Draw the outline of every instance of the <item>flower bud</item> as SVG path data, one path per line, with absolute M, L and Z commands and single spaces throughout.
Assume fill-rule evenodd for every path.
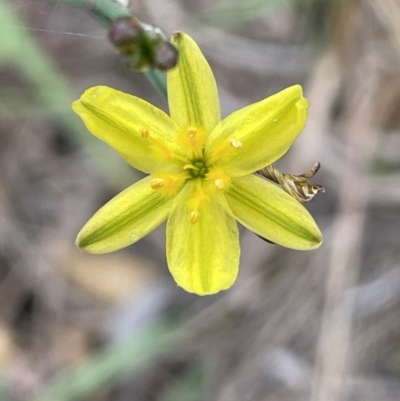
M 158 45 L 155 49 L 154 56 L 154 60 L 153 60 L 155 68 L 165 71 L 175 67 L 178 61 L 178 54 L 177 50 L 170 42 L 164 41 Z
M 129 16 L 118 18 L 114 21 L 109 31 L 109 39 L 124 57 L 124 64 L 130 69 L 136 71 L 144 71 L 150 69 L 158 69 L 164 71 L 174 67 L 177 63 L 178 57 L 178 53 L 175 47 L 171 43 L 167 41 L 161 30 L 150 25 L 140 23 L 136 18 Z
M 121 52 L 125 54 L 129 54 L 136 50 L 145 37 L 145 33 L 143 28 L 140 24 L 135 18 L 131 17 L 120 17 L 115 20 L 112 25 L 109 31 L 109 39 Z

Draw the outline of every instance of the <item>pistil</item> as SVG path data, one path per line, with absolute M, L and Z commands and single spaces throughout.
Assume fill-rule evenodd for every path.
M 206 164 L 203 160 L 194 160 L 191 164 L 186 164 L 183 168 L 188 171 L 193 178 L 205 178 L 207 173 L 208 173 L 208 168 Z

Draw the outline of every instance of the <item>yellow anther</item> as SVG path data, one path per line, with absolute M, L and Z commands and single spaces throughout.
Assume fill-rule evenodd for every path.
M 187 164 L 185 165 L 184 165 L 183 169 L 186 170 L 199 170 L 199 168 L 191 164 Z
M 190 127 L 185 131 L 187 132 L 187 136 L 191 138 L 194 138 L 195 137 L 197 133 L 197 129 L 194 127 Z
M 198 222 L 200 215 L 201 214 L 197 211 L 192 211 L 190 215 L 190 222 L 193 224 L 197 222 Z
M 238 148 L 242 147 L 242 143 L 240 141 L 233 138 L 230 142 L 232 147 L 237 148 Z
M 151 188 L 155 189 L 159 189 L 164 187 L 165 183 L 165 180 L 160 178 L 156 178 L 152 180 L 151 179 L 150 184 Z
M 220 168 L 213 168 L 207 173 L 206 180 L 206 187 L 213 193 L 215 193 L 215 191 L 222 190 L 226 190 L 229 188 L 231 181 L 230 177 Z
M 149 131 L 148 129 L 143 127 L 142 129 L 141 127 L 139 131 L 141 135 L 143 138 L 148 138 L 149 136 Z
M 221 190 L 224 189 L 225 185 L 225 183 L 223 179 L 216 179 L 214 182 L 215 185 L 217 189 Z

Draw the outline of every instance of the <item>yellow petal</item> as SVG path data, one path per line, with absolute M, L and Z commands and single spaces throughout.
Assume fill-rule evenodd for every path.
M 302 97 L 302 89 L 298 84 L 284 90 L 266 99 L 235 112 L 220 122 L 208 138 L 206 149 L 206 157 L 208 162 L 212 164 L 216 162 L 220 167 L 233 176 L 243 176 L 256 171 L 272 163 L 286 153 L 305 125 L 307 117 L 308 100 Z
M 299 250 L 308 250 L 318 248 L 322 242 L 322 235 L 314 220 L 305 207 L 285 192 L 280 188 L 268 181 L 254 175 L 248 175 L 248 176 L 232 179 L 232 183 L 226 194 L 228 202 L 235 217 L 240 223 L 257 234 L 273 242 L 286 247 Z
M 188 202 L 196 192 L 196 180 L 188 182 L 176 199 L 167 224 L 167 256 L 169 269 L 177 284 L 187 291 L 201 295 L 212 294 L 230 287 L 235 281 L 238 273 L 239 259 L 240 253 L 237 224 L 233 218 L 227 214 L 224 195 L 212 197 L 211 201 L 203 202 L 197 212 L 188 209 Z
M 78 235 L 76 242 L 78 247 L 88 252 L 98 254 L 111 252 L 125 247 L 139 240 L 157 227 L 166 220 L 170 211 L 172 204 L 172 199 L 162 196 L 158 191 L 151 188 L 150 183 L 153 177 L 149 176 L 126 189 L 115 197 L 104 206 L 87 222 Z
M 177 67 L 167 72 L 168 101 L 171 117 L 183 128 L 187 128 L 192 126 L 205 129 L 206 133 L 210 133 L 220 120 L 220 108 L 216 83 L 212 72 L 207 62 L 196 43 L 187 35 L 181 32 L 176 32 L 171 39 L 173 44 L 176 46 L 179 52 L 179 59 Z
M 83 120 L 89 131 L 112 147 L 130 164 L 139 170 L 150 173 L 160 169 L 167 170 L 174 170 L 174 166 L 168 155 L 172 150 L 177 151 L 173 144 L 177 139 L 178 125 L 165 113 L 144 100 L 104 86 L 98 86 L 87 89 L 80 99 L 73 103 L 73 109 Z M 165 157 L 160 156 L 160 152 L 165 153 Z

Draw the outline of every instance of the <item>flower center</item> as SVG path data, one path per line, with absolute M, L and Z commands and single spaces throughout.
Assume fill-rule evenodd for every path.
M 191 177 L 196 178 L 205 178 L 209 170 L 204 160 L 198 159 L 199 160 L 195 160 L 190 164 L 184 166 L 184 170 L 187 170 L 191 176 Z
M 187 200 L 186 205 L 190 213 L 190 221 L 193 225 L 201 219 L 202 210 L 207 203 L 212 201 L 213 197 L 221 196 L 222 193 L 228 189 L 231 183 L 231 178 L 224 170 L 218 167 L 218 161 L 232 148 L 236 149 L 241 147 L 241 142 L 235 139 L 228 142 L 226 141 L 220 146 L 212 157 L 207 156 L 205 149 L 206 135 L 205 130 L 193 126 L 189 126 L 181 131 L 178 138 L 176 150 L 175 150 L 162 141 L 152 137 L 148 130 L 144 128 L 140 131 L 143 139 L 151 141 L 151 149 L 156 157 L 161 161 L 168 159 L 174 162 L 174 166 L 180 166 L 181 172 L 172 172 L 160 171 L 154 174 L 154 178 L 150 182 L 151 188 L 158 191 L 162 194 L 169 197 L 176 196 L 186 183 L 193 188 L 193 192 Z

